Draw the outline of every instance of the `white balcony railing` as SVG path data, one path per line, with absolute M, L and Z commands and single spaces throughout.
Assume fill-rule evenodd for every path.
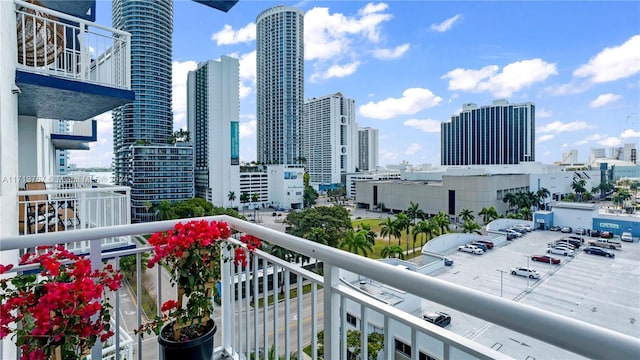
M 87 82 L 128 90 L 130 89 L 130 33 L 107 27 L 20 0 L 14 0 L 16 8 L 17 44 L 18 52 L 17 67 L 22 70 Z
M 374 330 L 384 335 L 384 347 L 378 357 L 384 359 L 506 359 L 511 357 L 425 321 L 394 306 L 391 297 L 385 300 L 368 295 L 347 279 L 355 277 L 401 293 L 412 294 L 536 339 L 535 343 L 546 343 L 588 358 L 631 359 L 640 354 L 640 339 L 608 329 L 467 288 L 275 231 L 251 223 L 226 216 L 206 218 L 227 221 L 231 228 L 239 232 L 252 234 L 267 242 L 323 262 L 323 276 L 260 251 L 256 253 L 247 269 L 237 268 L 228 262 L 222 264 L 220 314 L 215 353 L 237 359 L 250 359 L 252 355 L 272 351 L 286 358 L 308 346 L 312 348 L 312 359 L 317 359 L 318 333 L 324 329 L 324 359 L 347 359 L 346 332 L 340 329 L 355 329 L 364 334 Z M 90 241 L 92 263 L 102 264 L 99 242 L 102 238 L 144 234 L 171 229 L 177 220 L 151 223 L 43 234 L 0 239 L 0 251 L 73 241 Z M 141 293 L 138 287 L 135 315 L 125 309 L 132 301 L 122 302 L 118 291 L 115 296 L 116 328 L 124 327 L 122 322 L 132 321 L 131 330 L 142 323 Z M 138 337 L 134 356 L 138 359 L 157 359 L 157 348 Z M 138 283 L 142 283 L 141 253 L 151 249 L 145 247 L 108 253 L 108 258 L 136 254 Z M 158 304 L 166 300 L 161 266 L 156 267 L 156 293 L 161 295 Z M 366 335 L 360 339 L 361 358 L 367 359 Z M 101 350 L 94 348 L 93 359 L 100 359 Z M 272 301 L 278 293 L 282 293 L 280 301 Z M 115 360 L 124 358 L 116 353 Z
M 18 195 L 19 233 L 22 235 L 63 231 L 69 231 L 90 228 L 100 228 L 131 224 L 130 205 L 130 187 L 108 186 L 77 181 L 69 181 L 74 177 L 61 177 L 59 182 L 46 183 L 46 190 L 19 190 Z M 130 236 L 114 236 L 102 238 L 102 249 L 112 249 L 128 246 L 132 244 Z M 80 253 L 85 253 L 89 251 L 89 240 L 66 244 L 68 249 Z

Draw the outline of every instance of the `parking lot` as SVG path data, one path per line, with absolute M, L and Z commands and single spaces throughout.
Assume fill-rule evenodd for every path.
M 552 255 L 562 260 L 559 265 L 530 261 L 531 255 L 545 255 L 547 244 L 567 234 L 537 230 L 529 233 L 523 237 L 498 246 L 482 255 L 454 251 L 446 255 L 454 260 L 454 265 L 443 270 L 434 276 L 441 279 L 550 311 L 640 338 L 640 244 L 623 242 L 622 250 L 615 250 L 615 259 L 578 252 L 575 257 Z M 535 340 L 436 304 L 423 301 L 423 310 L 436 310 L 450 313 L 452 320 L 447 329 L 517 358 L 557 359 L 580 358 L 576 355 Z M 511 275 L 510 268 L 523 266 L 533 268 L 541 274 L 541 280 Z M 591 238 L 585 236 L 585 243 Z

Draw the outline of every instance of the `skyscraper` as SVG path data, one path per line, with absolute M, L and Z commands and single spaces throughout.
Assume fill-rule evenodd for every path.
M 171 142 L 173 131 L 172 96 L 172 42 L 173 20 L 173 0 L 142 1 L 138 0 L 114 0 L 112 6 L 114 27 L 131 33 L 131 86 L 135 93 L 135 101 L 113 111 L 114 173 L 116 184 L 131 186 L 131 214 L 133 222 L 155 221 L 155 214 L 149 211 L 148 205 L 158 203 L 163 200 L 173 201 L 187 199 L 193 197 L 193 151 L 189 145 L 174 146 Z
M 452 116 L 451 121 L 441 123 L 441 165 L 486 165 L 517 164 L 521 162 L 535 161 L 535 105 L 529 102 L 520 104 L 510 104 L 505 100 L 495 100 L 492 105 L 479 107 L 473 103 L 464 104 L 460 114 Z
M 367 127 L 358 129 L 358 170 L 363 171 L 374 171 L 377 169 L 379 158 L 378 142 L 379 134 L 378 130 L 370 127 Z
M 188 128 L 193 142 L 194 154 L 195 196 L 203 198 L 217 206 L 226 207 L 233 207 L 239 205 L 240 191 L 239 158 L 239 63 L 238 59 L 222 55 L 220 61 L 210 60 L 199 64 L 196 70 L 189 72 L 187 83 L 187 108 Z M 235 195 L 235 200 L 229 200 L 230 191 Z
M 310 183 L 318 186 L 319 190 L 329 189 L 339 184 L 345 184 L 346 174 L 354 172 L 357 165 L 358 128 L 355 117 L 355 101 L 344 97 L 341 93 L 338 93 L 317 98 L 307 99 L 304 104 L 304 118 L 303 127 L 304 137 L 303 142 L 306 161 L 306 168 L 309 174 Z
M 266 164 L 298 164 L 301 157 L 307 156 L 302 151 L 303 142 L 302 127 L 304 96 L 304 15 L 300 9 L 280 5 L 263 11 L 257 16 L 256 24 L 257 110 L 257 161 Z

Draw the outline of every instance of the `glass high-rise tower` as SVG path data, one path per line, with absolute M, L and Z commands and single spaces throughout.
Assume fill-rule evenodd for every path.
M 256 24 L 257 110 L 257 161 L 266 164 L 299 164 L 303 156 L 303 138 L 304 74 L 304 14 L 300 9 L 280 5 L 263 11 L 257 16 Z

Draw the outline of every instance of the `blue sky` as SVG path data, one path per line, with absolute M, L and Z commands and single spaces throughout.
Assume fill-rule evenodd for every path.
M 512 103 L 533 102 L 536 106 L 536 160 L 543 163 L 558 161 L 564 152 L 577 148 L 580 161 L 586 161 L 591 148 L 611 148 L 626 143 L 640 143 L 640 2 L 544 1 L 394 1 L 376 2 L 354 1 L 240 1 L 226 14 L 188 0 L 176 0 L 174 7 L 173 94 L 174 128 L 185 127 L 186 75 L 199 62 L 229 54 L 240 59 L 241 96 L 240 113 L 241 161 L 256 160 L 255 118 L 255 18 L 263 9 L 280 4 L 299 7 L 305 12 L 305 98 L 341 92 L 356 101 L 358 125 L 379 128 L 380 165 L 395 164 L 405 161 L 416 165 L 426 163 L 438 165 L 440 160 L 440 124 L 459 112 L 463 103 L 489 104 L 496 99 L 505 99 Z M 91 144 L 91 150 L 71 152 L 70 162 L 80 166 L 109 166 L 112 158 L 112 118 L 108 113 L 98 117 L 98 142 Z M 97 0 L 97 23 L 111 25 L 111 1 Z

